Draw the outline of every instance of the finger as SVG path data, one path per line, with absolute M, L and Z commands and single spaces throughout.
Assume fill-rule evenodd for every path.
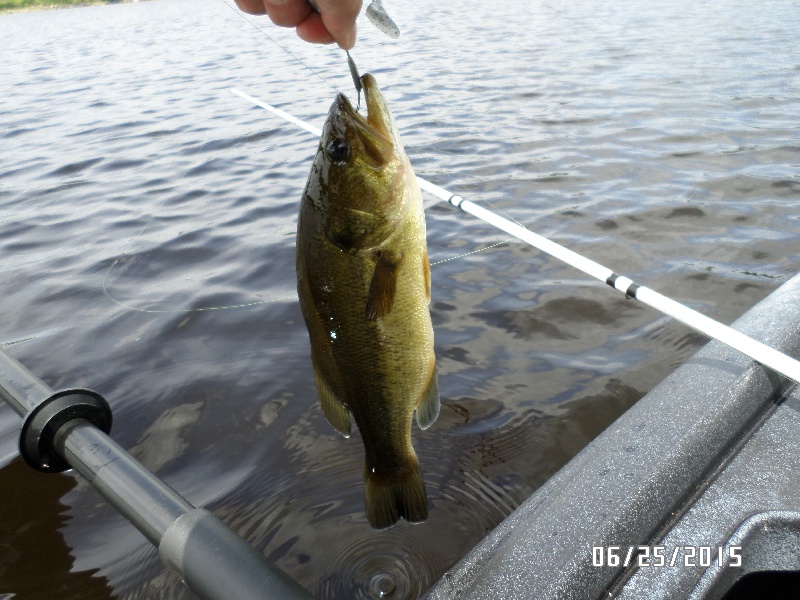
M 234 0 L 239 9 L 244 12 L 250 14 L 265 14 L 264 4 L 262 0 Z
M 267 14 L 274 24 L 283 27 L 296 27 L 314 11 L 306 0 L 285 0 L 282 2 L 275 0 L 263 0 L 263 4 Z
M 304 41 L 313 43 L 330 44 L 335 41 L 333 37 L 325 26 L 320 15 L 313 11 L 308 17 L 297 26 L 296 31 L 298 36 Z
M 353 48 L 355 44 L 357 31 L 355 21 L 361 10 L 362 0 L 317 0 L 324 25 L 341 48 L 348 50 Z

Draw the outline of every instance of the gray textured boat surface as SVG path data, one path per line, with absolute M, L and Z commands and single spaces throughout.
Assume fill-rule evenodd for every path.
M 788 382 L 719 342 L 711 342 L 637 403 L 539 489 L 428 591 L 428 599 L 591 599 L 605 597 L 636 598 L 718 598 L 745 572 L 800 567 L 800 453 L 794 452 L 800 430 L 800 394 Z M 735 328 L 792 356 L 800 355 L 800 278 L 798 274 L 735 322 Z M 636 555 L 629 566 L 593 566 L 593 547 L 621 546 L 622 563 L 629 547 L 664 545 L 668 563 L 678 547 L 675 566 L 635 568 Z M 715 556 L 711 564 L 691 559 L 697 566 L 682 565 L 688 548 L 711 547 Z M 742 567 L 733 567 L 725 544 L 742 545 Z M 718 565 L 719 546 L 724 560 Z

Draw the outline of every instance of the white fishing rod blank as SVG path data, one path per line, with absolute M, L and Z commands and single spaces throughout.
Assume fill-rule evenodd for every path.
M 651 289 L 637 284 L 630 279 L 620 275 L 602 265 L 529 230 L 524 227 L 482 207 L 422 178 L 417 176 L 420 188 L 474 216 L 626 294 L 627 298 L 634 298 L 655 309 L 683 323 L 708 337 L 723 343 L 782 375 L 800 383 L 800 361 L 776 350 L 732 328 L 706 316 Z M 232 88 L 233 93 L 283 118 L 316 135 L 320 135 L 322 131 L 283 111 Z
M 254 104 L 271 112 L 309 132 L 317 136 L 322 136 L 322 130 L 311 125 L 278 108 L 263 102 L 235 88 L 231 88 L 232 92 Z
M 651 289 L 637 284 L 630 279 L 616 273 L 604 266 L 560 245 L 500 216 L 458 196 L 452 195 L 447 200 L 452 204 L 490 224 L 547 253 L 624 293 L 630 298 L 634 298 L 681 322 L 711 338 L 718 340 L 750 357 L 758 362 L 795 381 L 800 383 L 800 361 L 776 350 L 734 329 L 708 317 Z

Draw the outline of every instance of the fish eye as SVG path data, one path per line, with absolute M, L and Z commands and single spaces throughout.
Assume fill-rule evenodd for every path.
M 346 140 L 339 138 L 335 138 L 326 145 L 325 152 L 329 159 L 335 162 L 342 162 L 347 160 L 350 155 L 350 146 Z

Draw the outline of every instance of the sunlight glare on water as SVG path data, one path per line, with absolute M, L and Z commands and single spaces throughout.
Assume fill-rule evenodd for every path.
M 157 0 L 149 2 L 0 15 L 4 55 L 0 65 L 0 314 L 0 345 L 54 388 L 85 386 L 101 391 L 114 408 L 114 438 L 195 505 L 207 507 L 320 599 L 416 598 L 571 457 L 704 343 L 691 331 L 460 212 L 426 197 L 434 327 L 442 410 L 432 428 L 412 433 L 431 503 L 428 521 L 377 532 L 367 525 L 363 501 L 363 449 L 356 433 L 346 441 L 326 423 L 316 398 L 307 337 L 295 294 L 294 239 L 298 206 L 318 140 L 230 93 L 233 86 L 320 127 L 337 89 L 356 96 L 343 52 L 305 44 L 261 18 L 250 17 L 275 43 L 218 0 Z M 374 73 L 398 123 L 417 174 L 507 215 L 531 229 L 728 324 L 798 271 L 800 260 L 800 4 L 790 0 L 695 2 L 424 2 L 385 0 L 402 36 L 391 41 L 362 18 L 354 58 L 362 72 Z M 76 476 L 35 474 L 14 457 L 19 418 L 0 406 L 0 489 L 13 490 L 0 509 L 0 593 L 28 599 L 193 598 L 140 535 Z

